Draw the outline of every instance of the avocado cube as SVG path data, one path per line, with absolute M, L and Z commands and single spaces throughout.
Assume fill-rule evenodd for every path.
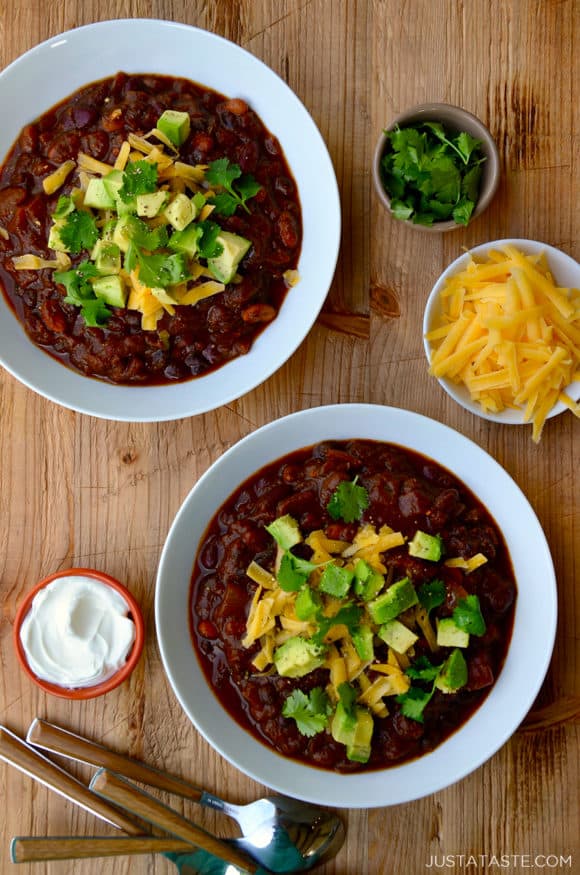
M 356 725 L 353 739 L 351 743 L 347 745 L 347 758 L 352 761 L 362 763 L 368 762 L 371 752 L 371 743 L 374 726 L 374 721 L 370 712 L 363 708 L 356 707 Z
M 303 540 L 301 532 L 297 521 L 291 515 L 287 514 L 276 519 L 269 525 L 265 527 L 266 531 L 271 535 L 282 550 L 288 550 L 299 543 Z
M 464 648 L 469 646 L 469 634 L 456 625 L 452 617 L 440 619 L 436 619 L 437 629 L 437 645 L 445 647 L 455 647 Z
M 208 266 L 212 274 L 217 280 L 226 284 L 232 281 L 236 273 L 238 265 L 251 247 L 251 241 L 238 235 L 223 230 L 217 237 L 216 240 L 222 246 L 222 250 L 221 254 L 213 258 L 208 259 Z
M 197 254 L 199 246 L 199 240 L 203 231 L 199 225 L 191 224 L 186 228 L 180 232 L 175 231 L 170 237 L 168 245 L 169 249 L 176 252 L 182 252 L 192 258 Z
M 92 283 L 93 290 L 96 296 L 103 299 L 106 303 L 114 307 L 125 307 L 127 299 L 127 291 L 121 276 L 117 275 L 98 277 Z
M 165 110 L 157 121 L 157 127 L 175 146 L 179 146 L 183 144 L 189 135 L 190 131 L 190 118 L 189 113 L 172 110 Z
M 301 677 L 313 671 L 324 663 L 324 648 L 307 639 L 298 636 L 289 639 L 275 650 L 273 658 L 274 664 L 279 675 L 283 677 L 290 677 L 294 678 Z
M 394 619 L 382 625 L 378 632 L 378 636 L 398 653 L 405 653 L 418 640 L 418 636 L 414 633 L 398 620 Z
M 325 568 L 319 583 L 319 589 L 323 592 L 337 598 L 345 598 L 350 588 L 355 572 L 332 563 Z
M 468 679 L 468 671 L 466 661 L 460 649 L 454 649 L 443 665 L 435 681 L 435 687 L 446 694 L 455 692 L 466 684 Z
M 182 193 L 178 193 L 164 211 L 164 215 L 175 230 L 179 232 L 184 230 L 194 219 L 194 207 L 189 197 Z
M 443 554 L 443 542 L 440 534 L 434 536 L 418 530 L 413 538 L 408 545 L 409 555 L 429 561 L 438 562 Z
M 64 224 L 64 220 L 60 220 L 51 224 L 47 246 L 51 249 L 62 252 L 68 252 L 70 251 L 60 238 L 60 231 Z
M 84 206 L 98 209 L 114 209 L 116 204 L 115 198 L 111 193 L 109 188 L 106 184 L 105 179 L 101 178 L 93 178 L 89 181 L 84 198 Z
M 119 192 L 123 185 L 124 181 L 122 170 L 113 170 L 103 178 L 103 182 L 106 189 L 115 203 L 119 197 Z
M 374 648 L 373 641 L 374 635 L 371 627 L 367 624 L 361 624 L 352 634 L 352 638 L 355 649 L 361 660 L 365 662 L 374 660 Z
M 137 215 L 144 218 L 152 218 L 157 216 L 163 209 L 167 203 L 169 196 L 168 192 L 162 190 L 145 194 L 137 195 L 136 200 L 136 207 Z
M 356 712 L 347 711 L 341 701 L 337 703 L 335 712 L 330 723 L 330 729 L 333 739 L 339 743 L 346 745 L 353 745 L 357 722 Z
M 109 242 L 113 242 L 113 238 L 114 232 L 117 222 L 117 218 L 112 218 L 106 222 L 102 229 L 101 234 L 101 240 Z
M 134 227 L 131 215 L 126 215 L 121 217 L 120 217 L 116 223 L 113 235 L 113 241 L 123 253 L 127 252 L 132 241 L 134 231 Z
M 418 602 L 418 596 L 408 577 L 405 577 L 388 588 L 385 593 L 368 603 L 367 608 L 374 622 L 380 625 L 395 618 L 404 611 Z
M 321 605 L 321 599 L 317 592 L 306 586 L 297 595 L 294 607 L 296 615 L 299 620 L 306 621 L 314 617 Z
M 100 274 L 105 275 L 118 274 L 121 269 L 121 259 L 119 246 L 116 243 L 101 239 L 98 239 L 91 253 L 91 258 L 95 263 L 95 265 Z
M 362 598 L 363 601 L 369 601 L 376 597 L 383 587 L 385 583 L 385 579 L 383 575 L 373 569 L 368 563 L 361 559 L 358 559 L 354 569 L 355 580 L 354 581 L 354 588 L 355 594 Z

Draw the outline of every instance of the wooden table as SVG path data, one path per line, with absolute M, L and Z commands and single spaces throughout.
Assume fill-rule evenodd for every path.
M 345 812 L 349 838 L 337 859 L 320 870 L 328 875 L 370 875 L 423 872 L 433 855 L 476 855 L 477 866 L 455 860 L 455 871 L 497 872 L 478 855 L 573 855 L 565 870 L 580 872 L 579 818 L 580 603 L 575 586 L 580 538 L 578 453 L 580 426 L 569 413 L 548 423 L 540 446 L 532 445 L 529 429 L 499 426 L 471 416 L 454 404 L 427 374 L 421 340 L 421 316 L 428 292 L 439 272 L 467 246 L 507 236 L 541 239 L 580 259 L 580 135 L 576 110 L 580 99 L 580 5 L 574 0 L 520 0 L 511 4 L 496 0 L 239 0 L 190 1 L 148 0 L 54 3 L 5 1 L 0 6 L 0 63 L 2 67 L 40 41 L 65 30 L 100 19 L 134 16 L 174 19 L 210 29 L 244 46 L 282 75 L 312 113 L 330 149 L 340 185 L 343 214 L 342 248 L 336 277 L 321 317 L 294 357 L 258 390 L 216 412 L 176 423 L 139 425 L 100 421 L 64 410 L 31 393 L 3 371 L 0 375 L 2 487 L 0 491 L 1 651 L 0 720 L 22 734 L 35 714 L 46 717 L 166 769 L 170 769 L 234 800 L 248 801 L 264 790 L 226 764 L 196 733 L 176 701 L 163 672 L 154 635 L 153 598 L 156 564 L 171 520 L 195 480 L 228 447 L 260 425 L 289 412 L 331 402 L 364 401 L 406 407 L 454 426 L 493 455 L 520 484 L 541 520 L 552 549 L 559 584 L 560 620 L 554 657 L 548 678 L 529 721 L 491 761 L 454 787 L 416 802 L 389 809 Z M 130 682 L 94 703 L 70 703 L 41 695 L 19 669 L 11 642 L 11 625 L 19 600 L 40 576 L 75 565 L 94 566 L 126 581 L 144 608 L 148 629 L 146 653 Z M 388 218 L 371 189 L 371 153 L 382 126 L 401 109 L 430 99 L 459 104 L 484 119 L 498 142 L 504 175 L 492 207 L 466 230 L 440 235 L 421 234 Z M 9 872 L 8 842 L 14 834 L 104 834 L 106 827 L 13 771 L 2 767 L 1 872 Z M 76 864 L 75 873 L 166 873 L 172 867 L 162 858 L 141 857 Z M 69 863 L 54 863 L 20 868 L 36 875 L 69 873 Z M 514 860 L 511 871 L 529 868 L 529 860 Z M 196 813 L 210 829 L 218 824 Z

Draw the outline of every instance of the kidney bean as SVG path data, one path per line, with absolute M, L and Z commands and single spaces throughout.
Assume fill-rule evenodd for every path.
M 33 124 L 29 124 L 23 129 L 18 142 L 20 147 L 24 152 L 31 153 L 35 151 L 38 147 L 38 143 L 39 137 L 37 127 Z
M 56 333 L 62 333 L 66 331 L 67 327 L 67 321 L 61 309 L 56 301 L 50 300 L 45 300 L 41 306 L 41 316 L 47 328 Z
M 80 143 L 80 138 L 75 132 L 67 132 L 58 135 L 52 140 L 47 153 L 49 158 L 59 164 L 67 160 L 76 159 L 79 151 Z
M 104 130 L 99 130 L 90 132 L 82 137 L 82 147 L 85 152 L 98 160 L 104 160 L 108 154 L 109 148 L 109 138 L 107 134 Z
M 242 115 L 248 112 L 249 107 L 247 103 L 243 99 L 239 98 L 232 98 L 224 103 L 223 107 L 225 110 L 238 116 Z
M 277 316 L 275 308 L 267 304 L 251 304 L 242 311 L 242 318 L 244 322 L 253 324 L 258 323 L 270 322 Z
M 25 189 L 18 187 L 7 187 L 0 191 L 0 218 L 5 219 L 10 218 L 15 212 L 17 206 L 21 204 L 25 200 L 27 195 Z
M 277 232 L 281 241 L 286 248 L 293 249 L 298 245 L 299 239 L 299 233 L 295 217 L 288 211 L 283 211 L 277 219 Z
M 198 633 L 203 637 L 209 639 L 215 639 L 219 637 L 219 632 L 217 628 L 211 621 L 207 620 L 201 620 L 198 625 Z

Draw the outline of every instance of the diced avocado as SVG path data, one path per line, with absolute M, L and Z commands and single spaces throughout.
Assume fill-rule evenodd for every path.
M 70 251 L 66 245 L 62 241 L 60 237 L 60 231 L 64 224 L 64 220 L 59 220 L 58 222 L 54 222 L 51 226 L 47 245 L 52 250 L 63 252 L 68 252 Z
M 441 619 L 437 619 L 437 645 L 447 647 L 457 647 L 464 648 L 469 645 L 469 634 L 456 625 L 452 617 L 449 617 Z
M 199 246 L 199 239 L 203 230 L 197 224 L 191 224 L 182 231 L 175 231 L 171 236 L 169 240 L 168 246 L 171 250 L 184 253 L 193 258 L 197 254 Z
M 179 232 L 184 230 L 194 219 L 194 207 L 189 197 L 182 193 L 178 193 L 164 211 L 164 215 L 175 230 Z
M 443 542 L 440 534 L 434 536 L 418 530 L 413 538 L 408 545 L 409 555 L 429 561 L 437 562 L 441 559 L 443 552 Z
M 117 218 L 112 218 L 106 222 L 102 229 L 101 234 L 101 239 L 104 241 L 113 242 L 114 231 L 117 223 Z
M 127 252 L 132 239 L 131 236 L 132 228 L 130 216 L 122 216 L 116 223 L 113 235 L 113 241 L 123 253 Z
M 112 275 L 100 277 L 94 280 L 92 284 L 93 289 L 96 296 L 103 299 L 107 303 L 115 307 L 125 307 L 127 298 L 127 291 L 122 279 L 119 275 Z
M 314 590 L 306 586 L 297 595 L 294 607 L 296 615 L 299 620 L 305 621 L 311 619 L 317 612 L 321 605 L 321 600 L 319 594 Z
M 302 535 L 297 521 L 291 515 L 287 514 L 274 520 L 270 525 L 265 528 L 283 550 L 288 550 L 302 541 Z
M 371 714 L 366 709 L 356 707 L 356 726 L 353 741 L 347 745 L 347 758 L 352 761 L 362 763 L 368 762 L 371 752 L 371 743 L 374 726 L 374 721 Z
M 123 173 L 119 170 L 113 170 L 102 179 L 105 187 L 115 202 L 119 196 L 119 191 L 122 187 L 124 182 Z
M 212 274 L 217 280 L 226 284 L 232 281 L 236 273 L 239 264 L 252 245 L 251 241 L 238 235 L 223 230 L 216 238 L 216 242 L 222 245 L 223 249 L 221 255 L 208 259 L 208 266 Z
M 355 578 L 354 585 L 354 592 L 365 601 L 369 601 L 376 597 L 383 587 L 385 583 L 385 579 L 383 575 L 373 569 L 368 563 L 361 559 L 358 559 L 354 569 Z
M 354 575 L 353 571 L 332 563 L 326 566 L 319 583 L 319 589 L 323 592 L 336 598 L 344 599 L 350 588 Z
M 290 677 L 294 678 L 301 677 L 313 671 L 324 663 L 324 648 L 307 639 L 300 637 L 292 637 L 275 650 L 273 658 L 274 664 L 279 675 L 283 677 Z
M 190 117 L 188 113 L 174 110 L 165 110 L 157 121 L 157 127 L 175 146 L 179 146 L 183 144 L 189 135 L 190 131 Z
M 136 202 L 137 215 L 144 218 L 152 218 L 157 216 L 163 209 L 167 203 L 169 196 L 168 192 L 162 190 L 145 194 L 137 195 Z
M 84 206 L 99 209 L 114 209 L 116 205 L 115 197 L 112 195 L 110 190 L 103 178 L 92 178 L 89 182 L 85 193 L 84 202 Z
M 340 700 L 337 704 L 335 712 L 330 723 L 330 729 L 333 739 L 339 743 L 346 745 L 350 745 L 353 743 L 357 724 L 356 711 L 347 710 Z
M 178 304 L 178 301 L 170 295 L 167 292 L 164 288 L 158 287 L 152 287 L 151 290 L 152 295 L 158 299 L 160 303 L 174 306 Z
M 465 685 L 468 679 L 468 671 L 466 662 L 461 650 L 455 648 L 443 665 L 435 681 L 435 687 L 444 693 L 453 693 Z
M 418 636 L 414 633 L 398 620 L 393 619 L 381 626 L 378 632 L 379 637 L 384 641 L 398 653 L 405 653 L 418 640 Z
M 95 263 L 95 265 L 100 274 L 105 275 L 118 274 L 121 269 L 121 259 L 119 246 L 116 243 L 101 239 L 98 239 L 91 253 L 91 258 Z
M 370 626 L 366 624 L 361 624 L 352 634 L 353 643 L 357 653 L 361 660 L 365 661 L 370 661 L 374 659 L 373 632 Z
M 367 608 L 374 622 L 380 625 L 395 618 L 404 611 L 418 602 L 418 596 L 408 577 L 406 577 L 392 585 L 381 595 L 372 601 L 368 603 Z

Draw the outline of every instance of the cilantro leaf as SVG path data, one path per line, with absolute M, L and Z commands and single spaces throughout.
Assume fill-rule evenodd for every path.
M 337 613 L 330 617 L 318 614 L 317 618 L 318 628 L 312 636 L 312 641 L 317 644 L 323 643 L 325 636 L 332 627 L 336 625 L 345 625 L 351 633 L 357 628 L 360 623 L 363 609 L 352 603 L 348 602 L 341 607 Z
M 446 593 L 445 585 L 443 581 L 439 579 L 435 579 L 421 585 L 417 591 L 419 602 L 429 615 L 429 612 L 440 605 L 445 601 Z
M 435 680 L 441 669 L 442 665 L 434 666 L 426 656 L 422 656 L 417 659 L 405 670 L 405 674 L 412 679 L 428 682 Z
M 294 719 L 301 734 L 311 737 L 324 730 L 328 724 L 328 717 L 333 710 L 327 695 L 319 686 L 310 691 L 308 695 L 298 689 L 293 691 L 291 695 L 287 697 L 282 709 L 283 716 Z
M 257 194 L 262 187 L 251 174 L 242 174 L 239 164 L 231 164 L 227 158 L 221 158 L 210 163 L 205 175 L 206 181 L 211 185 L 225 189 L 208 200 L 215 206 L 215 212 L 231 217 L 239 205 L 249 213 L 246 201 Z
M 67 214 L 65 222 L 59 230 L 59 235 L 62 242 L 67 249 L 73 254 L 77 254 L 84 250 L 92 249 L 99 236 L 95 217 L 90 213 L 86 211 L 73 210 Z
M 486 625 L 481 610 L 479 599 L 477 595 L 469 595 L 464 598 L 459 600 L 453 612 L 453 620 L 455 624 L 464 631 L 477 636 L 482 636 L 486 630 Z
M 347 481 L 340 483 L 331 498 L 327 506 L 328 512 L 333 519 L 341 519 L 348 523 L 360 520 L 364 511 L 369 505 L 369 498 L 367 490 L 362 486 L 357 485 L 358 476 L 351 482 Z
M 357 697 L 357 691 L 352 685 L 347 682 L 343 682 L 338 687 L 338 692 L 340 701 L 347 715 L 351 716 L 355 716 L 355 705 Z
M 278 582 L 283 590 L 287 592 L 299 591 L 306 582 L 313 571 L 320 566 L 297 557 L 288 550 L 283 555 L 277 577 Z
M 223 246 L 217 242 L 217 238 L 221 231 L 221 227 L 212 221 L 203 221 L 198 223 L 197 227 L 202 230 L 198 243 L 198 250 L 200 257 L 207 259 L 219 256 L 223 251 Z
M 354 577 L 353 571 L 335 564 L 331 562 L 325 569 L 320 580 L 319 587 L 321 591 L 337 598 L 344 598 L 347 594 Z
M 462 198 L 454 209 L 452 213 L 454 221 L 458 224 L 462 224 L 467 225 L 473 211 L 475 204 L 466 198 Z
M 136 246 L 152 252 L 162 248 L 168 244 L 168 235 L 166 227 L 162 226 L 152 229 L 141 219 L 136 216 L 129 216 L 125 221 L 125 226 L 127 235 Z
M 56 282 L 64 285 L 67 293 L 64 299 L 65 303 L 78 307 L 87 326 L 92 327 L 98 327 L 104 325 L 113 313 L 101 298 L 95 295 L 89 279 L 99 275 L 95 265 L 88 261 L 84 261 L 75 268 L 65 272 L 54 272 L 53 277 Z
M 91 300 L 84 301 L 80 311 L 85 323 L 89 327 L 99 327 L 107 323 L 112 314 L 111 310 L 101 298 L 97 297 Z
M 158 169 L 156 164 L 141 159 L 140 161 L 130 162 L 123 173 L 123 184 L 119 190 L 119 197 L 126 203 L 130 202 L 137 195 L 155 192 L 157 188 Z
M 433 696 L 434 688 L 430 692 L 425 691 L 418 687 L 411 686 L 406 693 L 396 696 L 396 700 L 401 706 L 401 713 L 406 717 L 420 723 L 424 723 L 424 719 L 423 712 Z
M 147 255 L 134 246 L 129 248 L 125 261 L 125 269 L 130 270 L 138 263 L 139 267 L 139 279 L 145 285 L 151 288 L 159 287 L 164 288 L 171 285 L 179 284 L 189 278 L 189 273 L 186 256 L 180 252 L 169 255 L 162 253 Z
M 455 143 L 458 151 L 461 155 L 465 163 L 467 164 L 473 152 L 481 145 L 481 141 L 473 137 L 466 132 L 461 132 L 456 139 Z

